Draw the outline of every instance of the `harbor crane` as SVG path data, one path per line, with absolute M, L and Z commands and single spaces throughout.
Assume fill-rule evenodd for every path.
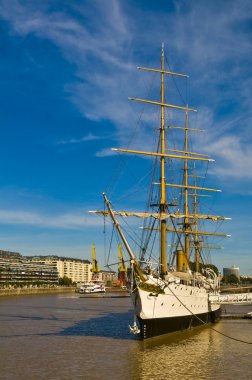
M 98 261 L 96 259 L 95 245 L 93 243 L 92 246 L 92 273 L 95 274 L 99 273 L 100 272 L 100 268 L 98 266 Z
M 118 274 L 118 278 L 122 286 L 125 286 L 126 282 L 126 273 L 127 269 L 124 262 L 122 251 L 122 244 L 120 243 L 118 247 L 119 266 Z

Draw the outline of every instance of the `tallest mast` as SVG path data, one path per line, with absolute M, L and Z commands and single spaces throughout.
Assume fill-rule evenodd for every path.
M 160 162 L 160 176 L 161 176 L 160 180 L 161 186 L 160 213 L 166 213 L 166 190 L 165 167 L 165 155 L 164 157 L 165 151 L 165 108 L 163 104 L 165 103 L 164 84 L 164 44 L 162 44 L 161 68 L 161 117 L 160 128 L 161 142 L 160 151 L 161 155 Z M 166 274 L 166 219 L 160 221 L 161 225 L 161 274 Z

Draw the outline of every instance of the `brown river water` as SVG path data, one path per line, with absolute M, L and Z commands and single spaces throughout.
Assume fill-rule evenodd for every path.
M 252 342 L 252 320 L 240 319 L 223 319 L 212 327 L 221 333 L 207 327 L 171 335 L 142 342 L 128 332 L 128 324 L 132 324 L 133 314 L 130 299 L 116 295 L 99 296 L 95 298 L 81 297 L 77 294 L 59 294 L 55 295 L 17 296 L 0 298 L 0 380 L 102 380 L 113 379 L 117 380 L 192 379 L 252 379 L 252 345 L 240 342 L 240 340 Z M 232 312 L 240 313 L 252 311 L 252 305 L 248 306 L 232 306 Z M 236 338 L 238 340 L 233 340 L 219 333 Z

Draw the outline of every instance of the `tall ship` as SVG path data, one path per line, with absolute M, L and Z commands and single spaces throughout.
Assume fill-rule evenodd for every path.
M 159 125 L 154 125 L 152 129 L 157 134 L 157 138 L 143 140 L 143 146 L 147 142 L 157 142 L 155 149 L 150 150 L 124 149 L 113 149 L 123 154 L 141 156 L 153 163 L 153 172 L 149 191 L 145 194 L 141 193 L 141 197 L 146 196 L 147 207 L 142 212 L 129 210 L 118 211 L 107 194 L 103 193 L 105 207 L 103 211 L 91 211 L 111 220 L 122 244 L 124 251 L 128 256 L 130 284 L 129 289 L 134 309 L 135 318 L 130 330 L 144 339 L 196 327 L 205 324 L 213 323 L 219 319 L 221 312 L 221 305 L 215 301 L 220 291 L 220 280 L 217 269 L 209 260 L 210 250 L 220 248 L 211 244 L 214 237 L 220 239 L 231 235 L 220 233 L 217 226 L 227 218 L 204 211 L 201 202 L 220 190 L 205 186 L 206 170 L 213 160 L 207 155 L 199 152 L 191 146 L 195 135 L 205 131 L 190 126 L 189 116 L 197 110 L 189 108 L 187 104 L 177 105 L 170 103 L 167 88 L 168 78 L 183 80 L 189 76 L 168 70 L 163 45 L 162 46 L 160 68 L 137 67 L 138 69 L 150 72 L 160 81 L 159 100 L 152 100 L 136 98 L 128 99 L 144 103 L 145 107 L 159 110 L 158 119 Z M 129 233 L 122 223 L 130 217 L 141 218 L 142 226 Z M 138 241 L 136 235 L 141 235 Z M 134 243 L 130 242 L 133 236 Z

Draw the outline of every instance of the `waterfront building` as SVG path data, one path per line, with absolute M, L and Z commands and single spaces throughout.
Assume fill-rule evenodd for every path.
M 65 276 L 69 278 L 74 282 L 78 284 L 80 284 L 86 282 L 90 282 L 92 277 L 91 266 L 91 265 L 90 261 L 86 260 L 77 259 L 63 258 L 59 258 L 57 265 L 60 277 L 64 277 Z
M 55 265 L 28 260 L 24 257 L 19 254 L 15 254 L 11 253 L 6 252 L 1 254 L 0 255 L 0 286 L 3 287 L 17 286 L 44 285 L 57 285 L 59 280 L 57 268 Z
M 77 284 L 81 284 L 84 282 L 90 282 L 92 275 L 91 269 L 91 265 L 90 261 L 86 260 L 55 256 L 39 256 L 39 260 L 44 263 L 56 266 L 58 273 L 59 278 L 67 277 Z M 38 260 L 38 256 L 35 256 L 31 259 Z
M 0 250 L 0 286 L 10 286 L 14 285 L 18 286 L 25 285 L 39 284 L 58 285 L 59 281 L 59 278 L 67 277 L 77 284 L 81 284 L 85 282 L 90 282 L 92 277 L 91 266 L 90 261 L 78 259 L 54 256 L 55 255 L 47 256 L 23 256 L 19 253 Z
M 110 283 L 111 283 L 116 279 L 114 271 L 110 271 L 100 270 L 99 272 L 95 273 L 92 274 L 92 280 L 95 281 L 99 282 L 104 282 L 105 284 Z

